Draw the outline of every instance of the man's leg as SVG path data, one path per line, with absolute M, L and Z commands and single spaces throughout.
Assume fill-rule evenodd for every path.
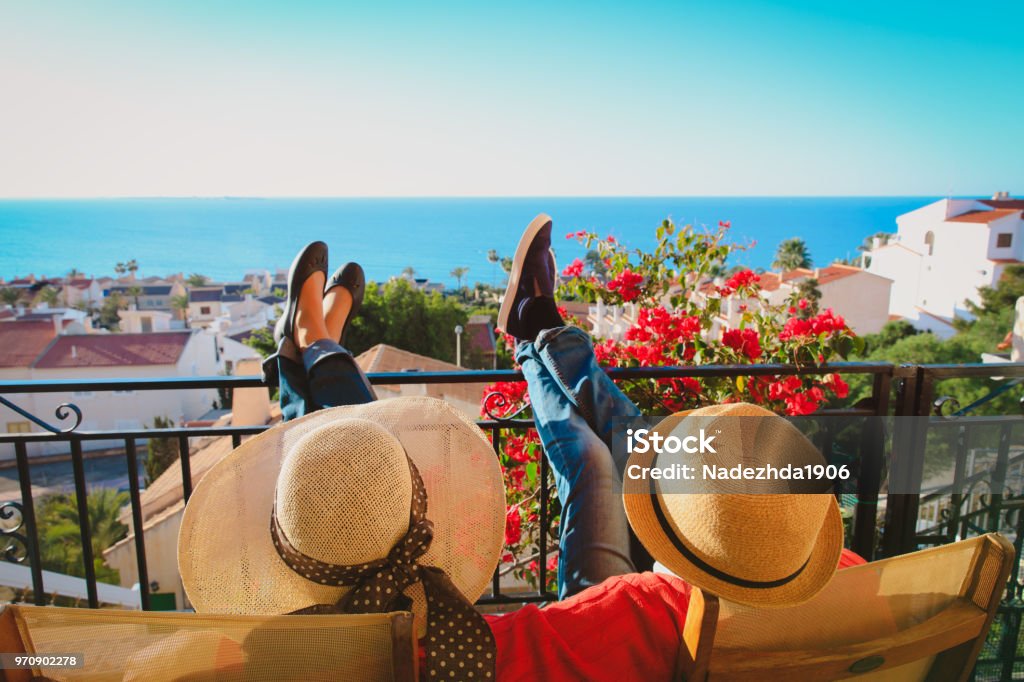
M 613 417 L 631 418 L 639 414 L 639 410 L 625 397 L 596 364 L 588 336 L 573 326 L 542 331 L 535 343 L 521 342 L 517 350 L 517 357 L 529 385 L 529 393 L 539 435 L 552 467 L 562 507 L 559 564 L 559 596 L 565 598 L 613 576 L 636 571 L 630 556 L 630 533 L 621 500 L 623 463 L 616 462 L 612 455 L 611 436 Z
M 559 591 L 562 598 L 607 578 L 635 570 L 631 557 L 631 538 L 621 499 L 622 473 L 626 463 L 624 448 L 613 448 L 614 420 L 636 418 L 640 412 L 597 365 L 589 336 L 577 328 L 565 326 L 554 299 L 555 269 L 550 247 L 551 219 L 542 213 L 526 228 L 517 248 L 498 320 L 498 327 L 519 339 L 516 355 L 526 377 L 538 431 L 553 470 L 562 506 L 559 569 Z

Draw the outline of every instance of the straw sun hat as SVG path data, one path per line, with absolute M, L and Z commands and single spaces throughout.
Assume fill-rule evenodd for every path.
M 665 459 L 697 467 L 694 481 L 681 493 L 679 485 L 651 478 L 629 477 L 629 467 L 665 467 L 653 452 L 631 454 L 624 483 L 624 501 L 627 518 L 639 539 L 655 559 L 692 584 L 729 601 L 756 606 L 790 606 L 810 599 L 830 580 L 836 570 L 843 544 L 843 524 L 835 497 L 827 492 L 828 482 L 740 481 L 702 478 L 703 464 L 721 467 L 807 466 L 826 463 L 819 451 L 789 421 L 753 404 L 735 403 L 682 412 L 664 419 L 655 430 L 662 435 L 682 438 L 700 433 L 715 434 L 714 453 L 660 455 Z
M 322 410 L 275 427 L 247 441 L 209 471 L 196 488 L 183 515 L 178 547 L 179 568 L 188 598 L 198 613 L 283 614 L 337 604 L 348 596 L 348 612 L 378 610 L 377 594 L 394 591 L 384 583 L 351 585 L 351 570 L 379 567 L 398 575 L 411 606 L 423 633 L 434 621 L 426 606 L 440 603 L 425 583 L 449 580 L 470 605 L 483 593 L 496 568 L 503 542 L 505 499 L 499 464 L 487 439 L 475 425 L 443 401 L 427 397 L 408 397 Z M 417 577 L 408 578 L 413 563 Z

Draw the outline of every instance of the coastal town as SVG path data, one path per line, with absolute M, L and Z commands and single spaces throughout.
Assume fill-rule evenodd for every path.
M 272 327 L 285 299 L 286 271 L 251 270 L 236 282 L 213 282 L 200 275 L 138 276 L 136 262 L 118 263 L 115 276 L 88 276 L 75 270 L 59 278 L 27 273 L 0 282 L 0 381 L 210 376 L 257 372 L 261 355 L 248 339 Z M 770 304 L 781 304 L 800 291 L 813 291 L 820 307 L 841 315 L 856 335 L 878 334 L 889 322 L 902 321 L 944 340 L 955 333 L 957 320 L 971 319 L 970 302 L 978 303 L 978 288 L 995 286 L 1007 265 L 1024 262 L 1024 201 L 1000 192 L 987 199 L 942 199 L 896 218 L 895 231 L 869 236 L 858 259 L 819 266 L 780 268 L 760 272 L 760 294 Z M 230 412 L 214 389 L 198 390 L 137 394 L 129 392 L 31 394 L 21 407 L 36 415 L 52 415 L 60 403 L 73 402 L 84 409 L 83 430 L 129 430 L 150 427 L 157 417 L 178 424 L 211 423 Z M 490 367 L 496 359 L 493 320 L 477 314 L 465 326 L 462 357 L 427 357 L 405 348 L 375 347 L 359 355 L 363 369 L 407 371 Z M 565 308 L 588 326 L 594 337 L 620 339 L 636 320 L 636 306 L 568 301 Z M 742 311 L 753 303 L 737 294 L 726 297 L 710 334 L 718 336 L 738 326 Z M 409 286 L 428 294 L 453 295 L 459 290 L 405 273 Z M 7 433 L 31 432 L 32 423 L 9 411 L 2 419 Z M 468 416 L 477 417 L 479 398 L 464 391 L 459 400 Z M 33 457 L 58 454 L 59 443 L 31 445 Z M 722 284 L 724 276 L 695 284 L 695 297 Z M 0 461 L 13 459 L 13 446 L 0 444 Z M 111 444 L 96 440 L 89 445 L 100 450 Z

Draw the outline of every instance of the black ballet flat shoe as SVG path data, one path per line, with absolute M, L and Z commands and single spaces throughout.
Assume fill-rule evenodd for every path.
M 358 263 L 349 262 L 337 270 L 326 283 L 324 294 L 325 299 L 330 290 L 336 287 L 342 287 L 348 290 L 352 299 L 351 307 L 344 321 L 341 334 L 338 340 L 339 344 L 344 345 L 344 340 L 347 335 L 350 320 L 355 316 L 362 304 L 365 291 L 365 278 L 363 269 Z

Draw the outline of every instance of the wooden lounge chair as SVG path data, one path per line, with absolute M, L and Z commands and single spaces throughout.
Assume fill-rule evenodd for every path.
M 1 652 L 43 655 L 74 654 L 82 656 L 85 664 L 79 668 L 38 667 L 31 670 L 3 669 L 4 680 L 19 682 L 34 679 L 104 681 L 108 680 L 172 682 L 264 680 L 268 681 L 357 679 L 362 680 L 416 680 L 416 649 L 412 614 L 404 612 L 362 615 L 265 616 L 200 615 L 191 613 L 146 612 L 9 605 L 0 612 L 0 648 Z
M 967 680 L 987 636 L 1014 560 L 1014 547 L 1000 534 L 989 534 L 956 543 L 838 571 L 828 586 L 806 604 L 780 609 L 756 609 L 729 603 L 695 589 L 692 595 L 682 642 L 682 678 L 690 682 L 765 680 L 834 680 L 852 678 L 859 680 Z

